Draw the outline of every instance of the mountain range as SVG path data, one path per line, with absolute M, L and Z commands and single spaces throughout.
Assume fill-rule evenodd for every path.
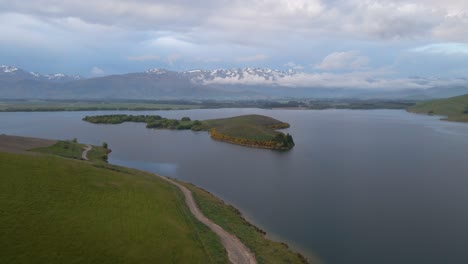
M 360 87 L 352 88 L 318 87 L 303 85 L 297 86 L 288 84 L 304 77 L 304 73 L 299 73 L 293 70 L 283 71 L 264 68 L 247 68 L 204 70 L 193 70 L 180 72 L 163 69 L 151 69 L 143 72 L 87 78 L 78 75 L 56 74 L 43 75 L 11 66 L 1 65 L 0 70 L 0 99 L 233 99 L 237 100 L 248 99 L 297 98 L 359 98 L 363 99 L 378 98 L 401 99 L 415 99 L 444 98 L 468 93 L 468 86 L 461 84 L 451 86 L 431 87 L 424 89 L 397 89 L 393 90 L 381 89 L 364 89 Z M 429 81 L 425 79 L 420 79 L 421 84 Z

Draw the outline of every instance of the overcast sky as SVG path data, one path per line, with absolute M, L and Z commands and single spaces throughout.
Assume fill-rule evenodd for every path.
M 94 76 L 141 71 L 150 68 L 165 68 L 174 70 L 246 67 L 266 67 L 283 70 L 291 68 L 319 76 L 385 76 L 389 78 L 439 77 L 443 78 L 468 77 L 468 0 L 396 0 L 378 1 L 356 0 L 266 0 L 262 1 L 226 0 L 92 0 L 32 0 L 10 1 L 0 0 L 0 64 L 12 65 L 45 74 L 60 72 Z

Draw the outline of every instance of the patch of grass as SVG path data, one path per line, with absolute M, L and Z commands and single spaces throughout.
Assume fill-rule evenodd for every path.
M 32 151 L 48 154 L 60 156 L 70 158 L 77 159 L 81 159 L 83 150 L 86 146 L 85 144 L 81 144 L 76 142 L 76 140 L 69 140 L 65 141 L 59 141 L 55 144 L 51 146 L 47 147 L 32 149 Z
M 204 215 L 223 228 L 227 231 L 237 236 L 246 246 L 250 248 L 257 258 L 258 263 L 307 263 L 307 260 L 301 255 L 290 250 L 286 244 L 273 241 L 266 239 L 263 231 L 252 225 L 243 218 L 238 210 L 231 206 L 227 205 L 221 200 L 212 195 L 206 191 L 187 183 L 179 182 L 191 190 L 196 201 Z
M 468 122 L 468 94 L 466 95 L 458 96 L 450 98 L 445 99 L 441 99 L 424 102 L 419 103 L 412 107 L 408 108 L 408 111 L 416 113 L 419 113 L 435 115 L 443 115 L 448 117 L 444 120 L 462 122 Z
M 75 140 L 68 140 L 66 141 L 59 141 L 55 144 L 51 146 L 47 147 L 37 148 L 31 150 L 31 151 L 58 156 L 75 159 L 82 159 L 82 153 L 87 145 L 79 143 Z M 111 150 L 105 148 L 101 146 L 92 146 L 92 148 L 87 154 L 88 160 L 93 163 L 107 163 L 108 154 Z
M 24 155 L 0 153 L 0 254 L 3 263 L 206 263 L 227 263 L 226 254 L 217 236 L 192 216 L 185 204 L 183 194 L 174 186 L 150 174 L 116 166 L 97 164 L 47 155 Z
M 246 115 L 220 119 L 207 120 L 203 121 L 203 128 L 210 131 L 210 134 L 213 139 L 246 146 L 283 150 L 290 150 L 295 144 L 291 136 L 275 130 L 278 129 L 288 128 L 289 124 L 280 121 L 266 116 L 258 115 Z
M 207 120 L 203 121 L 203 125 L 208 129 L 216 128 L 219 132 L 230 136 L 249 139 L 256 140 L 272 140 L 277 135 L 281 133 L 271 128 L 285 128 L 289 127 L 289 124 L 280 121 L 266 116 L 258 115 L 245 115 L 243 116 L 239 116 L 228 118 L 217 119 Z

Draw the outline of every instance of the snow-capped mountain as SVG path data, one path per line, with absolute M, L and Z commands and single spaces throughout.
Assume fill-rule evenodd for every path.
M 4 65 L 0 65 L 0 76 L 1 80 L 6 81 L 12 81 L 31 80 L 40 81 L 63 82 L 81 80 L 85 78 L 78 75 L 70 75 L 61 73 L 44 75 L 34 72 L 29 72 L 19 68 L 12 66 Z
M 69 75 L 61 73 L 57 73 L 59 74 L 52 74 L 44 75 L 45 78 L 52 81 L 68 81 L 81 80 L 85 78 L 79 75 Z
M 35 72 L 26 71 L 16 67 L 3 65 L 0 68 L 0 98 L 4 98 L 91 99 L 201 99 L 256 99 L 293 97 L 328 98 L 408 98 L 447 97 L 468 93 L 468 80 L 454 79 L 447 85 L 447 81 L 428 78 L 413 78 L 410 83 L 417 87 L 411 88 L 390 90 L 365 87 L 359 87 L 361 83 L 379 85 L 378 81 L 368 81 L 360 82 L 354 87 L 350 87 L 347 83 L 352 81 L 345 76 L 341 79 L 334 75 L 323 76 L 312 73 L 297 72 L 293 70 L 284 71 L 265 68 L 243 68 L 204 70 L 199 69 L 179 72 L 165 69 L 150 69 L 143 72 L 119 74 L 86 79 L 78 75 L 56 74 L 43 75 Z M 322 80 L 327 77 L 331 80 Z M 417 88 L 422 86 L 428 89 Z M 401 85 L 396 81 L 397 86 Z
M 8 74 L 12 74 L 19 70 L 18 68 L 11 66 L 5 65 L 1 65 L 0 68 L 0 73 Z
M 248 84 L 250 83 L 255 84 L 256 81 L 264 83 L 273 83 L 284 77 L 289 76 L 293 76 L 297 74 L 294 70 L 285 71 L 275 70 L 267 68 L 235 68 L 233 69 L 226 69 L 204 70 L 195 70 L 185 71 L 181 73 L 185 76 L 189 77 L 192 81 L 196 83 L 207 84 L 214 84 L 218 83 L 223 84 Z
M 204 70 L 199 69 L 180 72 L 171 71 L 163 69 L 155 69 L 150 69 L 144 72 L 146 74 L 152 76 L 169 76 L 180 78 L 178 79 L 185 78 L 196 84 L 208 85 L 213 84 L 238 84 L 242 85 L 257 84 L 274 84 L 279 80 L 286 77 L 292 77 L 298 74 L 293 70 L 283 71 L 266 68 L 242 68 L 226 69 Z

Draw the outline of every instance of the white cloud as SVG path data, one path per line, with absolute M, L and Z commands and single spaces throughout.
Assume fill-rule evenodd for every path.
M 304 66 L 297 64 L 293 62 L 289 62 L 283 65 L 283 66 L 287 67 L 291 69 L 298 70 L 303 70 L 304 68 Z
M 191 41 L 204 41 L 207 35 L 215 34 L 220 38 L 211 41 L 220 41 L 252 43 L 268 43 L 285 41 L 285 35 L 306 36 L 314 35 L 319 36 L 324 33 L 346 36 L 352 34 L 354 38 L 397 39 L 408 39 L 424 37 L 450 41 L 468 41 L 468 1 L 460 0 L 450 0 L 441 2 L 436 0 L 336 0 L 332 1 L 320 0 L 281 0 L 257 1 L 241 0 L 234 1 L 218 0 L 202 0 L 198 1 L 180 0 L 173 1 L 169 0 L 150 1 L 146 0 L 103 0 L 97 1 L 75 0 L 60 1 L 54 0 L 23 0 L 21 1 L 0 1 L 0 12 L 4 13 L 11 12 L 29 15 L 45 20 L 56 20 L 64 22 L 76 30 L 94 30 L 89 27 L 104 29 L 108 27 L 154 32 L 176 32 L 191 38 Z
M 281 76 L 277 75 L 273 78 L 266 79 L 262 76 L 250 74 L 245 74 L 242 79 L 237 76 L 224 78 L 218 77 L 204 83 L 207 84 L 242 85 L 271 85 L 288 87 L 293 88 L 332 88 L 355 89 L 368 89 L 391 90 L 416 89 L 427 89 L 435 87 L 443 87 L 464 86 L 468 85 L 468 79 L 448 79 L 426 78 L 387 78 L 389 71 L 385 69 L 378 69 L 380 70 L 355 72 L 338 74 L 339 73 L 299 73 L 291 75 Z
M 158 55 L 141 55 L 139 56 L 130 56 L 126 58 L 130 61 L 150 61 L 159 60 L 162 58 Z
M 93 75 L 102 75 L 106 72 L 104 70 L 96 66 L 94 66 L 93 68 L 92 66 L 91 73 Z
M 438 54 L 444 54 L 448 55 L 453 54 L 464 54 L 468 55 L 468 44 L 460 43 L 439 43 L 435 44 L 431 44 L 411 49 L 411 51 L 416 52 L 420 52 Z
M 250 62 L 266 60 L 268 57 L 267 55 L 263 54 L 255 54 L 257 55 L 242 57 L 236 58 L 236 61 L 241 62 Z
M 345 52 L 336 52 L 332 53 L 325 57 L 321 63 L 315 66 L 316 69 L 325 70 L 338 70 L 347 69 L 356 70 L 361 69 L 367 66 L 369 62 L 369 58 L 360 54 L 359 52 L 355 51 L 349 51 Z
M 167 60 L 170 65 L 173 65 L 174 63 L 182 58 L 182 55 L 181 54 L 173 53 L 175 54 L 171 54 L 167 56 Z

